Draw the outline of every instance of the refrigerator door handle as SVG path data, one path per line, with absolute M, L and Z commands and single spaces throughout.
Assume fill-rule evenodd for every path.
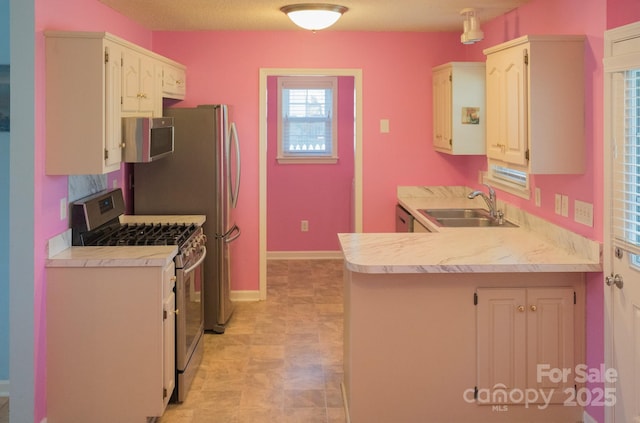
M 226 243 L 231 243 L 241 235 L 241 231 L 239 227 L 235 223 L 234 226 L 225 234 L 223 238 Z
M 217 233 L 216 238 L 224 240 L 227 244 L 233 241 L 239 237 L 241 233 L 240 227 L 236 225 L 238 224 L 234 224 L 233 227 L 223 234 L 219 235 Z
M 236 127 L 235 122 L 232 122 L 230 126 L 230 133 L 229 135 L 234 144 L 235 149 L 236 165 L 235 186 L 232 187 L 231 194 L 231 207 L 236 209 L 239 194 L 240 184 L 241 166 L 240 149 L 238 136 Z M 231 171 L 231 167 L 228 167 L 229 176 L 229 183 L 232 184 L 233 182 L 230 175 Z M 228 156 L 229 160 L 231 158 Z

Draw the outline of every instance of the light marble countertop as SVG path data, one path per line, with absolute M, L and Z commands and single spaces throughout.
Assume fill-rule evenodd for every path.
M 76 246 L 68 248 L 51 258 L 47 260 L 46 267 L 163 267 L 170 263 L 176 255 L 178 251 L 178 247 L 174 245 L 172 246 L 101 246 L 94 247 Z
M 421 223 L 434 232 L 430 233 L 378 233 L 338 234 L 347 268 L 352 271 L 362 273 L 469 273 L 473 272 L 490 273 L 519 272 L 602 272 L 601 243 L 590 240 L 504 204 L 499 204 L 505 211 L 506 218 L 520 226 L 516 228 L 439 228 L 416 210 L 423 208 L 457 208 L 462 207 L 487 208 L 480 197 L 469 201 L 465 196 L 470 190 L 462 187 L 458 189 L 444 188 L 440 191 L 431 187 L 418 187 L 407 190 L 399 190 L 398 201 Z M 422 189 L 430 190 L 426 196 Z
M 49 240 L 50 256 L 46 263 L 46 267 L 113 267 L 156 266 L 163 267 L 170 263 L 178 252 L 178 246 L 100 246 L 96 247 L 72 246 L 70 230 Z M 165 224 L 170 223 L 202 225 L 206 220 L 206 215 L 155 215 L 151 216 L 141 215 L 121 215 L 120 219 L 121 223 L 146 223 Z

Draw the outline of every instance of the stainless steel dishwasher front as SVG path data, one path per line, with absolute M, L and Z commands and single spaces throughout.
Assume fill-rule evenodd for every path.
M 396 232 L 414 232 L 414 218 L 408 211 L 404 209 L 401 205 L 397 204 L 396 209 Z

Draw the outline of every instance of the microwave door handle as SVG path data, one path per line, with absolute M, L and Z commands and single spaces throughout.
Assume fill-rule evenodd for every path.
M 230 136 L 233 141 L 235 149 L 236 163 L 236 172 L 235 185 L 232 191 L 232 207 L 236 208 L 239 194 L 240 184 L 241 166 L 240 149 L 238 136 L 236 127 L 235 122 L 232 122 L 230 126 Z M 229 167 L 229 173 L 231 170 Z

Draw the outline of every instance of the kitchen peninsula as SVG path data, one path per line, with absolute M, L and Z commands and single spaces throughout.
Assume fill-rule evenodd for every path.
M 561 381 L 537 378 L 538 364 L 548 364 L 550 368 L 571 369 L 585 361 L 585 273 L 602 271 L 600 244 L 577 235 L 500 202 L 507 219 L 517 224 L 518 228 L 439 228 L 416 210 L 424 208 L 484 208 L 482 199 L 469 200 L 465 197 L 471 190 L 465 187 L 401 187 L 398 191 L 398 202 L 432 233 L 368 233 L 339 235 L 345 261 L 345 286 L 344 393 L 351 422 L 383 421 L 406 422 L 562 422 L 582 420 L 582 407 L 565 404 L 584 386 L 570 378 Z

